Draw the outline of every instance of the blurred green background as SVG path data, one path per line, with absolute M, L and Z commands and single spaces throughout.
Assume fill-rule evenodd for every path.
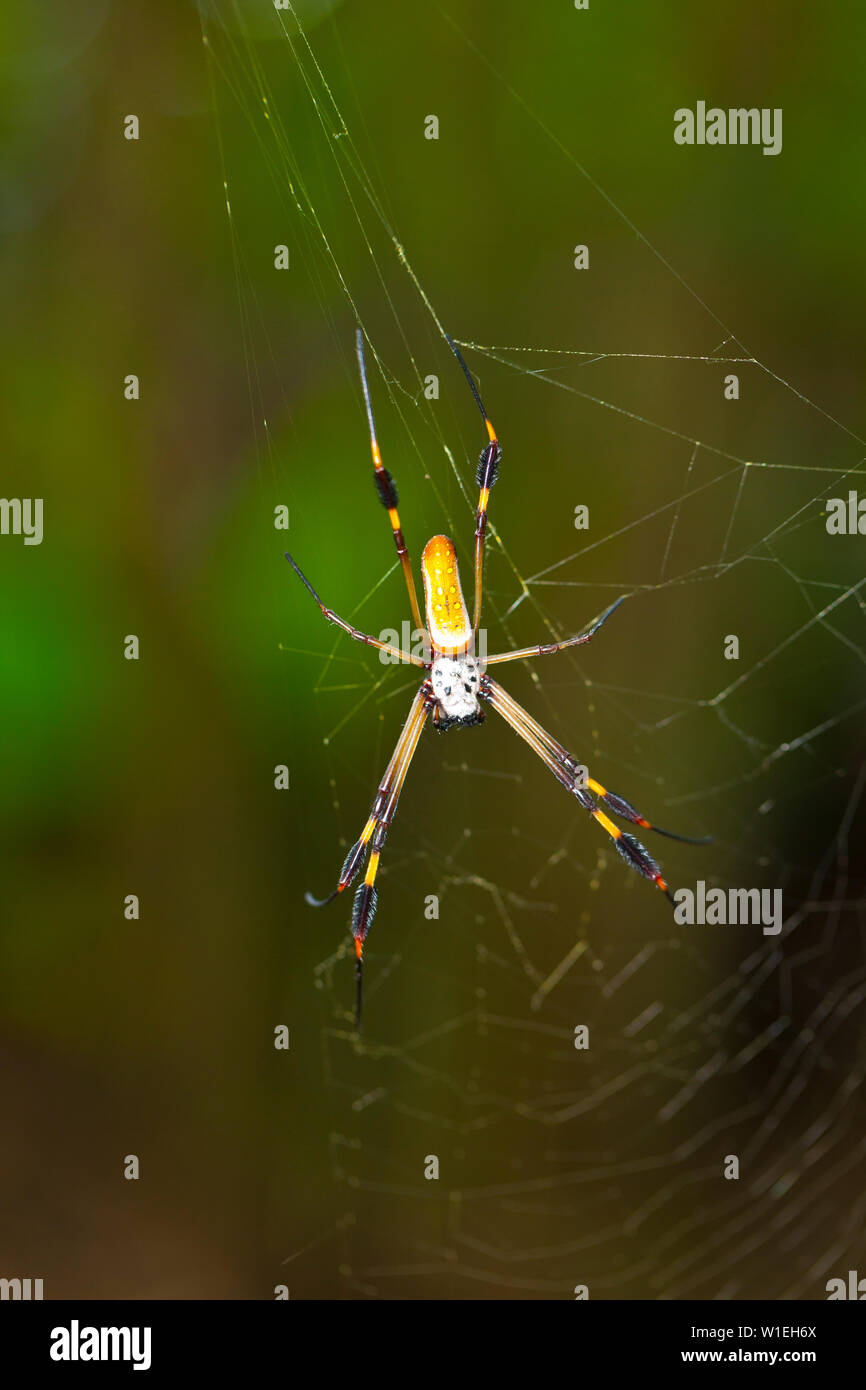
M 294 1298 L 560 1298 L 587 1282 L 593 1297 L 823 1297 L 824 1279 L 857 1264 L 862 1136 L 862 596 L 816 616 L 863 576 L 862 539 L 826 536 L 823 498 L 846 494 L 863 455 L 863 15 L 804 3 L 543 7 L 488 0 L 439 7 L 371 1 L 299 6 L 313 52 L 268 3 L 76 0 L 55 12 L 14 0 L 0 22 L 3 495 L 44 497 L 44 544 L 0 536 L 3 1176 L 0 1275 L 44 1278 L 46 1297 L 268 1297 L 284 1282 Z M 370 471 L 352 341 L 358 315 L 385 370 L 370 369 L 380 435 L 415 562 L 429 534 L 454 530 L 469 592 L 473 475 L 483 434 L 468 393 L 386 230 L 392 228 L 448 332 L 501 353 L 466 350 L 505 448 L 494 500 L 487 617 L 493 649 L 576 632 L 619 591 L 635 595 L 581 658 L 506 669 L 509 688 L 604 781 L 671 828 L 717 837 L 712 849 L 653 843 L 672 881 L 782 886 L 793 927 L 782 939 L 748 928 L 675 928 L 659 895 L 627 873 L 554 782 L 499 722 L 422 743 L 383 861 L 378 918 L 369 939 L 365 1034 L 353 1040 L 346 904 L 315 915 L 302 892 L 326 892 L 362 823 L 411 698 L 412 680 L 326 628 L 281 556 L 289 545 L 328 603 L 371 632 L 409 617 Z M 784 108 L 784 152 L 676 147 L 672 112 L 697 102 Z M 534 1009 L 532 996 L 578 942 L 581 954 Z M 771 370 L 681 359 L 752 355 Z M 740 1183 L 720 1179 L 728 1153 L 744 1155 Z M 739 371 L 741 400 L 723 401 L 725 372 Z M 740 635 L 741 662 L 722 660 L 725 634 Z M 521 580 L 556 565 L 519 606 Z M 590 1025 L 590 1052 L 571 1046 L 576 1024 Z M 141 1180 L 122 1180 L 127 1153 L 141 1158 Z M 590 506 L 591 532 L 574 531 L 577 504 Z M 572 269 L 576 244 L 590 246 L 590 270 Z M 126 374 L 140 376 L 141 400 L 123 399 Z M 288 1054 L 272 1047 L 279 1023 L 292 1030 Z M 122 915 L 128 893 L 141 895 L 140 921 Z M 140 637 L 140 661 L 122 659 L 128 633 Z M 139 115 L 140 140 L 122 138 L 126 114 Z M 290 791 L 274 790 L 275 765 L 290 767 Z M 420 383 L 437 373 L 441 398 L 427 402 Z M 290 507 L 289 535 L 272 526 L 279 504 Z M 591 362 L 566 350 L 636 354 Z M 440 895 L 440 920 L 424 919 L 426 895 Z M 290 270 L 274 270 L 275 245 L 289 246 Z M 440 1157 L 440 1181 L 423 1179 L 428 1154 Z

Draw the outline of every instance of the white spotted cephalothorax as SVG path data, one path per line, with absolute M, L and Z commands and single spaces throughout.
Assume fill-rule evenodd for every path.
M 366 860 L 366 873 L 353 901 L 352 926 L 357 963 L 356 1025 L 360 1021 L 362 949 L 379 901 L 375 884 L 382 852 L 414 753 L 429 718 L 438 731 L 483 723 L 481 699 L 492 707 L 530 748 L 577 803 L 609 836 L 626 864 L 652 882 L 674 902 L 657 862 L 634 836 L 620 829 L 606 812 L 630 823 L 678 839 L 689 839 L 652 826 L 630 803 L 585 774 L 586 769 L 487 673 L 492 665 L 546 655 L 589 642 L 623 600 L 618 598 L 582 633 L 565 639 L 491 655 L 482 661 L 475 655 L 480 628 L 484 550 L 489 496 L 498 476 L 501 448 L 474 382 L 454 342 L 447 340 L 462 368 L 485 423 L 488 439 L 480 455 L 476 475 L 479 497 L 476 511 L 474 569 L 474 606 L 472 620 L 462 596 L 454 543 L 445 536 L 435 535 L 425 547 L 422 560 L 426 621 L 422 620 L 411 565 L 400 522 L 397 489 L 380 456 L 364 360 L 363 335 L 357 331 L 357 354 L 369 427 L 376 492 L 388 514 L 416 628 L 426 632 L 425 659 L 413 652 L 406 652 L 357 629 L 325 605 L 290 555 L 286 556 L 326 617 L 351 637 L 425 671 L 360 837 L 345 856 L 336 889 L 321 901 L 307 894 L 307 901 L 318 907 L 334 900 L 353 882 Z
M 443 732 L 452 724 L 470 725 L 482 722 L 484 717 L 478 701 L 480 674 L 479 664 L 475 658 L 466 654 L 458 656 L 438 656 L 432 665 L 431 676 L 433 694 L 439 705 L 438 719 L 434 713 L 434 726 Z

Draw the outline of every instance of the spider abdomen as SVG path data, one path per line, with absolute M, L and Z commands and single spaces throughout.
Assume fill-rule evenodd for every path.
M 446 536 L 436 535 L 428 542 L 422 555 L 422 572 L 425 595 L 427 625 L 434 648 L 441 653 L 459 655 L 466 652 L 472 640 L 472 628 L 462 593 L 454 543 Z

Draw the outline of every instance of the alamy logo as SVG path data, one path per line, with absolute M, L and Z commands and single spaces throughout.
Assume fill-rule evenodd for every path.
M 40 545 L 43 538 L 43 499 L 17 498 L 1 498 L 0 503 L 0 535 L 24 535 L 24 545 Z
M 828 534 L 866 535 L 866 498 L 861 499 L 856 490 L 849 490 L 847 499 L 831 498 L 827 500 L 827 507 L 825 527 Z
M 720 888 L 708 888 L 703 880 L 699 880 L 694 891 L 687 888 L 677 889 L 674 894 L 675 907 L 674 918 L 678 924 L 725 925 L 762 925 L 764 935 L 776 935 L 781 931 L 782 919 L 782 889 L 733 888 L 726 891 Z
M 400 664 L 400 650 L 429 662 L 432 658 L 429 638 L 425 629 L 413 628 L 409 620 L 404 620 L 401 625 L 401 630 L 385 628 L 378 633 L 378 640 L 393 650 L 380 650 L 379 659 L 382 664 Z M 473 638 L 468 650 L 482 665 L 486 665 L 487 653 L 487 630 L 481 627 Z
M 51 1330 L 50 1358 L 57 1361 L 132 1361 L 134 1370 L 148 1370 L 151 1365 L 151 1339 L 152 1331 L 150 1327 L 110 1327 L 80 1326 L 77 1319 L 73 1319 L 69 1327 L 57 1326 Z
M 778 155 L 782 148 L 782 109 L 734 108 L 726 109 L 707 106 L 704 101 L 698 100 L 695 112 L 688 108 L 679 108 L 674 114 L 674 139 L 677 144 L 687 145 L 763 145 L 763 155 Z
M 43 1279 L 19 1278 L 0 1278 L 0 1300 L 26 1301 L 43 1299 Z
M 840 1277 L 831 1278 L 825 1285 L 828 1301 L 841 1300 L 851 1300 L 862 1301 L 866 1300 L 866 1278 L 859 1278 L 858 1270 L 849 1270 L 847 1281 Z

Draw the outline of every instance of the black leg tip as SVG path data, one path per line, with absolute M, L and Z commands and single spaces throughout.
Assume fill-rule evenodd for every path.
M 317 898 L 310 892 L 306 891 L 304 895 L 305 901 L 310 905 L 317 908 L 323 907 L 331 903 L 338 894 L 339 890 L 335 889 L 332 893 L 321 899 Z

